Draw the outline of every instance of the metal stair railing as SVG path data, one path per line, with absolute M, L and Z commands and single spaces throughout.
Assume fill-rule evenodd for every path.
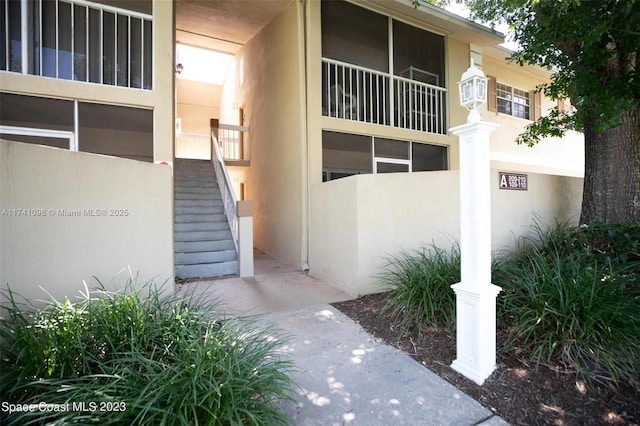
M 236 248 L 237 253 L 239 249 L 238 242 L 238 219 L 236 210 L 237 200 L 236 196 L 224 163 L 218 140 L 218 120 L 212 119 L 211 128 L 211 160 L 214 166 L 217 181 L 219 186 L 225 212 L 231 231 L 233 240 Z

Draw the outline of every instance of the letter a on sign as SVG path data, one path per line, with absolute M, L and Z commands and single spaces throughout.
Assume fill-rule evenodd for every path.
M 505 174 L 501 174 L 500 177 L 500 188 L 508 188 L 507 177 Z

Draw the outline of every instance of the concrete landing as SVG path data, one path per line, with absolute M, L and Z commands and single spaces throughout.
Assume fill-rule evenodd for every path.
M 254 255 L 254 278 L 248 278 L 228 277 L 216 280 L 196 281 L 183 284 L 179 286 L 179 292 L 191 292 L 198 297 L 203 297 L 209 300 L 214 299 L 220 303 L 219 308 L 224 311 L 226 317 L 250 316 L 295 309 L 306 306 L 324 303 L 332 303 L 353 299 L 350 296 L 332 287 L 285 263 L 281 262 L 262 252 L 256 251 Z

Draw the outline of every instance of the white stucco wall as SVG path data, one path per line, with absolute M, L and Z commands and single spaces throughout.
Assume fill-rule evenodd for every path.
M 158 285 L 167 281 L 167 290 L 173 291 L 173 236 L 172 171 L 168 166 L 13 142 L 0 141 L 0 273 L 0 285 L 4 290 L 8 286 L 31 301 L 48 297 L 39 287 L 43 288 L 57 299 L 73 298 L 84 288 L 83 279 L 91 289 L 96 286 L 95 276 L 108 287 L 121 287 L 129 274 L 128 269 L 134 274 L 139 274 L 142 282 L 153 279 Z M 98 211 L 99 216 L 90 216 L 87 210 Z
M 455 171 L 361 175 L 313 185 L 311 196 L 310 274 L 354 296 L 382 291 L 375 279 L 385 256 L 396 254 L 402 250 L 413 250 L 432 243 L 444 248 L 459 239 L 459 173 Z M 557 220 L 578 219 L 581 200 L 582 179 L 569 177 L 529 174 L 529 191 L 499 190 L 498 170 L 492 170 L 492 247 L 494 251 L 507 249 L 514 246 L 517 237 L 531 232 L 534 214 L 538 216 L 541 223 L 553 224 Z

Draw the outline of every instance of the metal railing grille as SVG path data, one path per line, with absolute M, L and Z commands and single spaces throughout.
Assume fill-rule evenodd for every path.
M 211 160 L 215 168 L 216 178 L 218 183 L 225 212 L 232 234 L 234 243 L 236 247 L 236 251 L 238 251 L 238 220 L 236 208 L 237 203 L 237 199 L 221 153 L 217 136 L 217 129 L 212 128 L 211 135 L 211 150 L 212 148 Z
M 222 156 L 224 160 L 248 160 L 245 156 L 243 150 L 243 142 L 245 134 L 249 131 L 249 128 L 245 126 L 241 126 L 224 124 L 219 124 L 218 133 L 218 140 Z
M 438 134 L 446 134 L 447 129 L 446 110 L 446 89 L 441 87 L 394 75 L 365 68 L 331 59 L 322 58 L 322 95 L 323 116 L 398 127 Z
M 0 70 L 71 80 L 133 88 L 152 89 L 152 15 L 146 14 L 84 0 L 15 0 L 2 2 L 0 6 L 0 18 L 3 22 L 0 43 Z

